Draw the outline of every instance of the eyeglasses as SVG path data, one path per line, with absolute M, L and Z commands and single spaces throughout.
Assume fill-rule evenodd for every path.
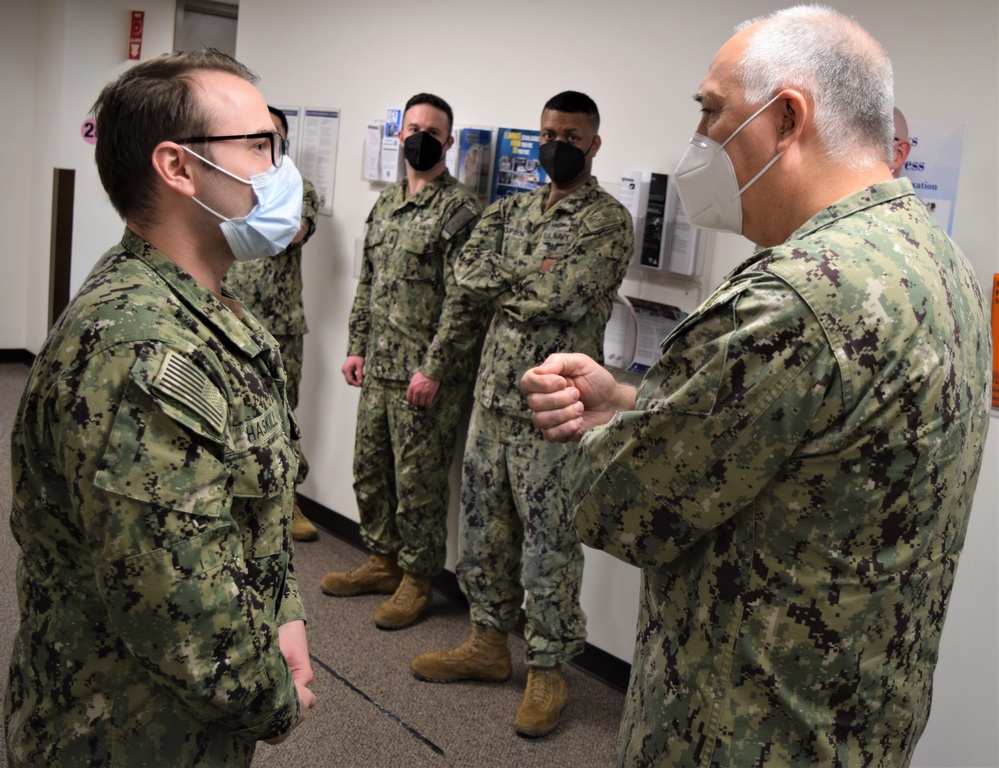
M 288 142 L 278 131 L 236 135 L 191 137 L 177 140 L 177 144 L 189 144 L 246 139 L 251 140 L 268 140 L 272 164 L 276 167 L 280 167 L 288 151 Z

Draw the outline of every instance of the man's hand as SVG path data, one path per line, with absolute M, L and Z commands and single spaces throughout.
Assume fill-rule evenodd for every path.
M 313 674 L 306 636 L 305 621 L 298 620 L 282 624 L 279 628 L 279 646 L 289 665 L 299 702 L 299 720 L 295 727 L 302 724 L 317 701 L 309 686 L 313 679 Z M 266 740 L 267 744 L 276 745 L 282 743 L 289 737 L 291 730 L 271 739 Z
M 416 371 L 410 381 L 406 395 L 406 400 L 413 405 L 424 407 L 428 407 L 432 404 L 440 385 L 440 382 L 428 378 L 418 371 Z
M 352 386 L 360 387 L 363 382 L 363 371 L 365 358 L 361 356 L 348 356 L 342 368 L 342 372 L 348 384 Z
M 617 411 L 633 409 L 637 393 L 633 388 L 617 383 L 612 374 L 586 355 L 571 353 L 552 355 L 541 365 L 526 371 L 519 384 L 528 395 L 528 404 L 533 412 L 532 420 L 548 440 L 554 442 L 578 441 L 587 430 L 610 420 Z

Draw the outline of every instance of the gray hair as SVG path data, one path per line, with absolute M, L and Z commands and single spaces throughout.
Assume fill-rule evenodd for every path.
M 746 102 L 751 105 L 762 104 L 774 97 L 783 87 L 799 88 L 811 96 L 814 107 L 814 121 L 820 143 L 830 161 L 856 168 L 870 167 L 891 160 L 893 140 L 893 72 L 890 60 L 881 45 L 855 21 L 827 7 L 815 5 L 799 5 L 745 22 L 737 27 L 737 32 L 757 23 L 761 26 L 752 36 L 735 72 L 742 85 Z

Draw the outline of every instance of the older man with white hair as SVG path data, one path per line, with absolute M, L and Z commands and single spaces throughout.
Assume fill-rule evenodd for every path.
M 892 69 L 883 48 L 855 22 L 825 7 L 795 7 L 742 25 L 716 55 L 695 97 L 703 110 L 700 124 L 676 172 L 681 199 L 692 221 L 704 227 L 741 233 L 760 248 L 663 342 L 663 355 L 636 393 L 582 354 L 554 355 L 522 378 L 536 422 L 550 440 L 580 440 L 570 468 L 576 520 L 583 541 L 644 569 L 638 632 L 618 764 L 686 766 L 815 765 L 906 765 L 928 718 L 939 640 L 980 466 L 988 418 L 990 340 L 983 293 L 970 264 L 918 201 L 907 179 L 892 180 Z

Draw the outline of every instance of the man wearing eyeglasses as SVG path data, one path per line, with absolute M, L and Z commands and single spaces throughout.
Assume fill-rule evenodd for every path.
M 274 338 L 221 284 L 232 260 L 271 256 L 284 250 L 301 225 L 302 183 L 247 68 L 219 52 L 179 53 L 144 61 L 104 88 L 95 105 L 98 137 L 95 156 L 103 185 L 127 225 L 122 241 L 101 258 L 50 334 L 32 369 L 12 433 L 12 531 L 21 548 L 16 574 L 22 624 L 14 640 L 3 713 L 9 766 L 250 765 L 257 740 L 281 743 L 314 705 L 303 607 L 291 565 L 291 523 L 298 431 L 284 396 L 286 376 Z
M 303 179 L 303 196 L 300 228 L 284 251 L 272 258 L 235 262 L 226 274 L 225 282 L 232 291 L 274 336 L 280 345 L 281 357 L 287 373 L 287 392 L 289 408 L 293 411 L 297 408 L 302 371 L 304 344 L 304 335 L 308 330 L 304 311 L 302 275 L 302 247 L 314 233 L 319 204 L 315 188 L 308 180 Z M 318 538 L 318 530 L 304 515 L 296 501 L 292 526 L 292 537 L 300 541 L 311 541 Z M 282 141 L 287 142 L 288 130 L 287 118 L 281 110 L 268 106 L 274 126 Z M 304 482 L 308 469 L 304 456 L 300 455 L 301 462 L 297 483 Z

